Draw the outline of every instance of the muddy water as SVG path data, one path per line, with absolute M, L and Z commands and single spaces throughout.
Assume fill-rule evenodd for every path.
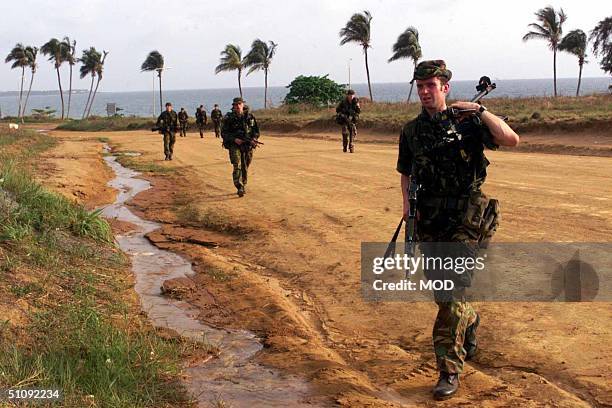
M 187 303 L 163 297 L 160 288 L 164 280 L 193 275 L 193 271 L 189 262 L 177 254 L 156 248 L 145 238 L 145 234 L 159 228 L 159 224 L 142 219 L 131 212 L 125 203 L 139 193 L 150 188 L 149 181 L 136 178 L 138 173 L 120 165 L 114 156 L 108 156 L 104 159 L 117 176 L 107 184 L 119 191 L 116 202 L 103 208 L 103 216 L 131 223 L 136 226 L 135 230 L 115 237 L 120 248 L 130 256 L 135 277 L 135 289 L 140 297 L 142 307 L 154 326 L 171 329 L 190 339 L 210 343 L 219 347 L 219 357 L 202 364 L 186 368 L 188 389 L 198 401 L 200 407 L 221 406 L 221 400 L 233 407 L 259 407 L 314 406 L 305 402 L 310 393 L 308 384 L 301 379 L 281 373 L 252 362 L 253 356 L 263 348 L 254 334 L 247 331 L 221 330 L 206 326 L 196 319 L 197 311 Z

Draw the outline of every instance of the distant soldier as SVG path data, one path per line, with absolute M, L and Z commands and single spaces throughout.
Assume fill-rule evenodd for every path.
M 218 104 L 214 104 L 214 108 L 211 112 L 210 116 L 214 126 L 215 135 L 218 139 L 219 138 L 221 133 L 221 126 L 223 115 L 220 109 L 219 108 Z
M 185 137 L 186 137 L 187 123 L 188 119 L 188 115 L 184 108 L 181 108 L 180 112 L 178 114 L 178 119 L 180 126 L 180 136 Z
M 346 96 L 338 105 L 336 109 L 336 122 L 342 126 L 343 152 L 347 152 L 347 146 L 349 149 L 351 154 L 354 152 L 354 142 L 357 131 L 356 127 L 360 112 L 360 107 L 358 99 L 355 95 L 355 91 L 350 88 L 347 92 Z
M 174 111 L 171 103 L 167 102 L 165 106 L 166 110 L 160 114 L 157 120 L 156 126 L 163 134 L 165 160 L 172 160 L 173 150 L 175 142 L 175 135 L 178 125 L 178 114 Z
M 242 98 L 238 97 L 233 99 L 232 111 L 228 112 L 223 119 L 223 126 L 221 132 L 223 140 L 223 146 L 229 150 L 229 157 L 233 167 L 233 182 L 237 189 L 237 193 L 239 197 L 244 196 L 248 177 L 248 169 L 253 157 L 253 150 L 257 145 L 257 141 L 259 137 L 259 129 L 256 120 L 252 114 L 245 114 L 244 109 L 244 102 Z
M 195 116 L 196 118 L 196 123 L 198 127 L 201 139 L 203 136 L 204 128 L 207 123 L 207 115 L 206 111 L 203 106 L 204 105 L 200 105 L 196 110 Z

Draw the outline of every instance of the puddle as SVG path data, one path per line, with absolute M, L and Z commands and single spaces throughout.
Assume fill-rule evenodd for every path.
M 133 223 L 137 229 L 128 233 L 114 236 L 121 249 L 130 256 L 135 277 L 135 289 L 140 298 L 142 307 L 154 326 L 172 329 L 184 336 L 199 341 L 209 342 L 219 347 L 220 356 L 200 365 L 190 367 L 185 370 L 188 377 L 185 381 L 190 392 L 198 401 L 200 407 L 221 406 L 221 401 L 232 407 L 286 407 L 315 406 L 304 402 L 310 394 L 308 384 L 301 378 L 284 374 L 251 361 L 256 353 L 263 348 L 254 333 L 237 330 L 221 330 L 207 326 L 197 320 L 197 310 L 187 303 L 161 296 L 160 287 L 165 280 L 194 274 L 190 262 L 177 254 L 157 248 L 145 238 L 146 234 L 161 227 L 158 223 L 147 221 L 135 215 L 124 204 L 139 193 L 152 187 L 148 181 L 136 178 L 140 174 L 117 163 L 115 155 L 103 157 L 117 177 L 107 184 L 119 191 L 115 204 L 106 206 L 103 210 L 103 216 Z

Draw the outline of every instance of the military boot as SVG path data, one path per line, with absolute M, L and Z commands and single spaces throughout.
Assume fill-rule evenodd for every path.
M 346 154 L 347 150 L 347 146 L 345 145 L 343 145 L 343 152 L 345 152 Z
M 466 355 L 465 360 L 471 360 L 476 355 L 478 348 L 478 344 L 476 334 L 477 336 L 477 330 L 480 322 L 480 318 L 478 314 L 477 315 L 475 322 L 466 329 L 464 344 L 463 346 L 466 351 Z
M 240 197 L 243 197 L 245 193 L 245 191 L 243 187 L 241 187 L 243 186 L 239 187 L 237 191 L 237 195 Z
M 354 146 L 350 146 L 349 151 L 351 152 L 349 153 L 354 153 Z
M 459 374 L 453 374 L 444 372 L 440 372 L 440 376 L 438 381 L 433 390 L 433 395 L 435 400 L 443 400 L 449 398 L 456 393 L 459 387 Z

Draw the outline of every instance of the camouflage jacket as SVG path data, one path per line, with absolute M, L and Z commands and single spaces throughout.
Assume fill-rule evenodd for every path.
M 224 146 L 227 148 L 232 145 L 237 137 L 242 139 L 247 138 L 258 139 L 260 134 L 258 126 L 254 116 L 250 114 L 237 115 L 234 111 L 229 111 L 223 119 L 223 125 L 221 131 L 221 135 L 223 139 Z
M 205 110 L 198 108 L 195 115 L 196 121 L 199 124 L 206 124 L 207 122 L 207 114 Z
M 186 122 L 188 119 L 188 115 L 186 111 L 182 111 L 178 113 L 178 118 L 179 122 Z
M 211 112 L 210 116 L 213 121 L 216 122 L 220 122 L 223 117 L 223 115 L 220 109 L 213 109 Z
M 336 113 L 344 116 L 354 122 L 358 120 L 360 112 L 361 112 L 359 103 L 358 98 L 354 97 L 350 102 L 345 98 L 337 105 L 336 109 Z
M 159 116 L 157 120 L 156 126 L 164 132 L 169 132 L 167 131 L 175 132 L 178 126 L 178 114 L 174 111 L 163 111 Z

